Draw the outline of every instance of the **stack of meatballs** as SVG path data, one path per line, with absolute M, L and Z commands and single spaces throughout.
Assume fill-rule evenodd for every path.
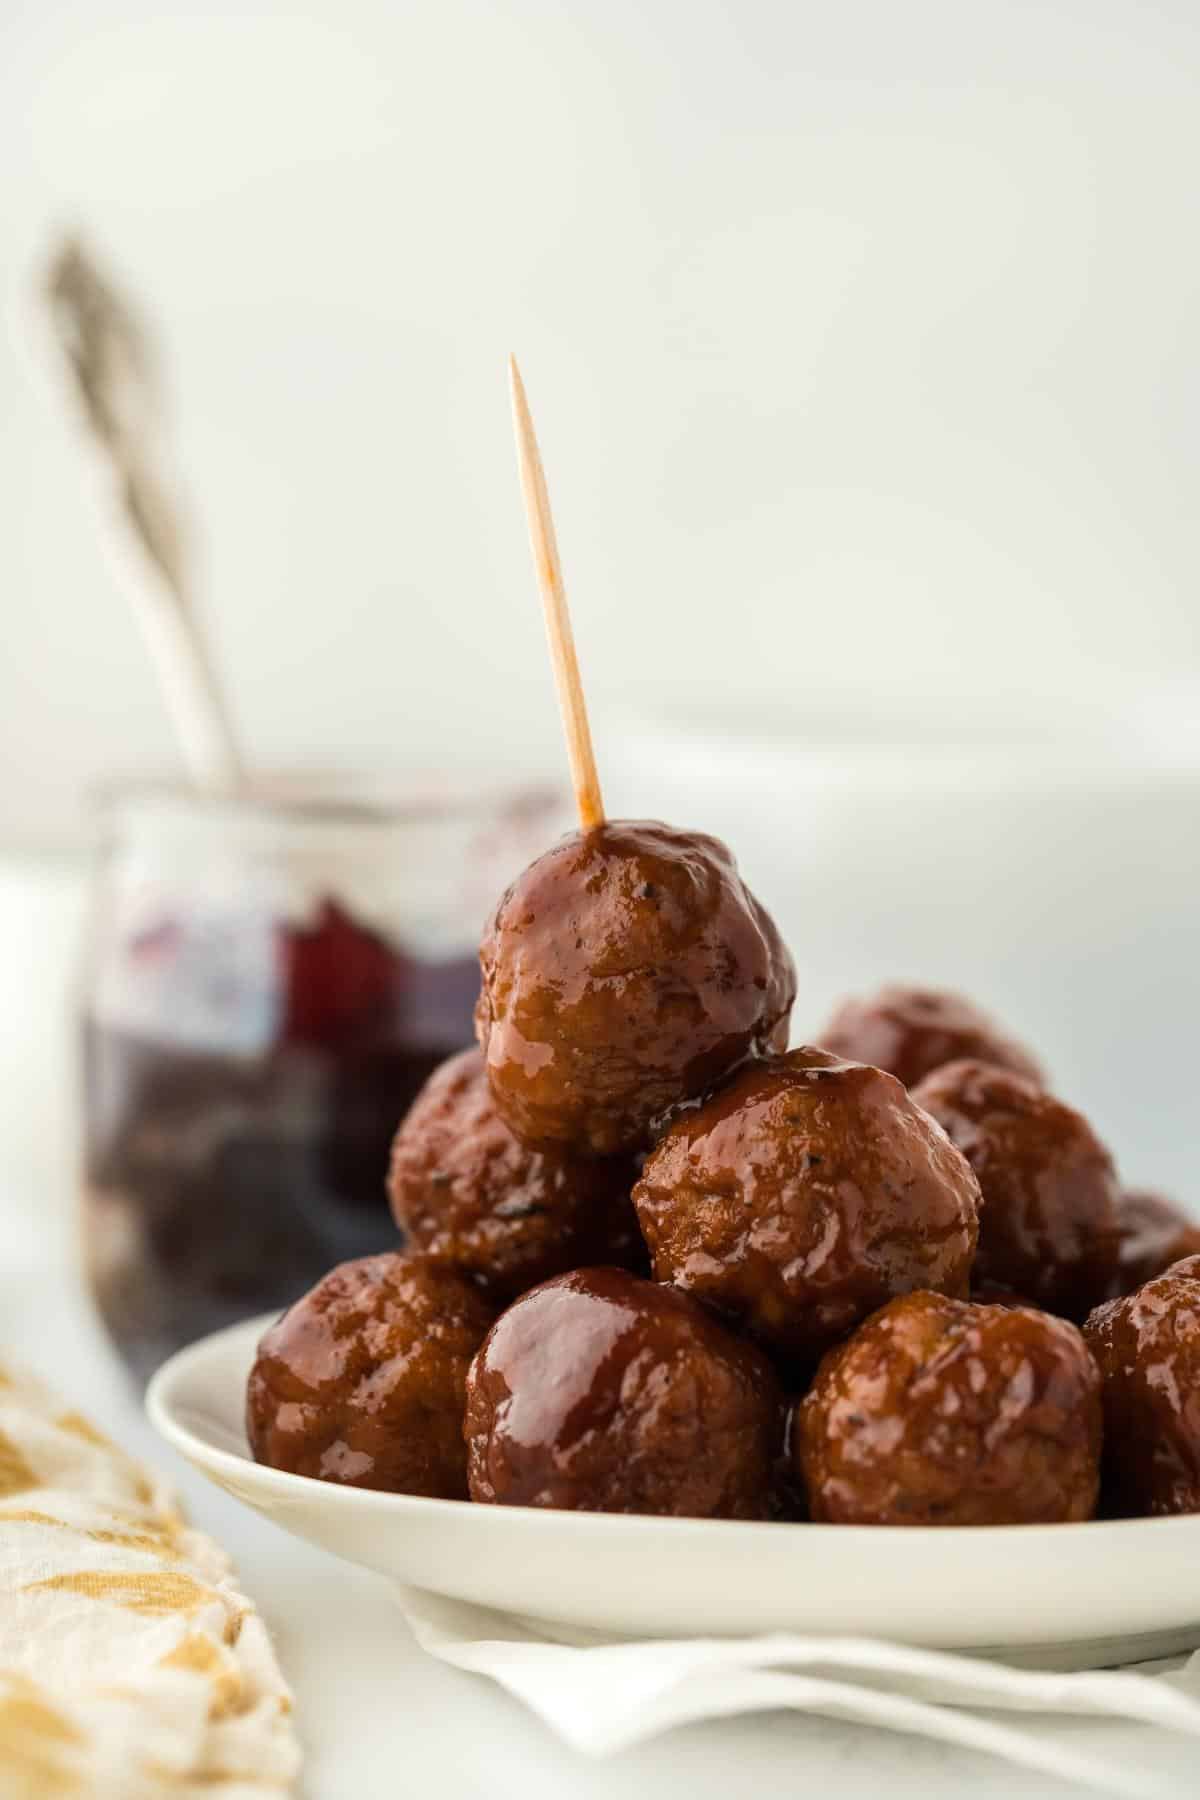
M 1159 1195 L 1120 1192 L 1111 1156 L 1085 1119 L 1050 1092 L 1036 1058 L 956 995 L 897 987 L 841 1006 L 812 1047 L 787 1050 L 796 972 L 778 931 L 717 839 L 647 822 L 612 822 L 558 842 L 507 889 L 484 930 L 477 1048 L 436 1071 L 397 1132 L 388 1188 L 404 1248 L 337 1267 L 265 1334 L 248 1383 L 248 1435 L 259 1461 L 326 1481 L 484 1503 L 665 1515 L 890 1524 L 999 1524 L 1200 1510 L 1200 1229 Z

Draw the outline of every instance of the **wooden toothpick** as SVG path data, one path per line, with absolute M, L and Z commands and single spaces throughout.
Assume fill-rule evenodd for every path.
M 581 829 L 586 833 L 604 824 L 604 809 L 545 478 L 527 398 L 515 357 L 510 357 L 510 385 L 522 491 L 537 576 L 543 602 L 544 617 Z

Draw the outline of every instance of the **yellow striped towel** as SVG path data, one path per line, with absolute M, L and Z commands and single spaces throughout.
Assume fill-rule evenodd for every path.
M 213 1541 L 187 1526 L 169 1489 L 28 1376 L 0 1367 L 0 1794 L 7 1800 L 189 1800 L 274 1800 L 291 1788 L 300 1762 L 289 1698 L 262 1620 L 236 1585 L 229 1560 Z

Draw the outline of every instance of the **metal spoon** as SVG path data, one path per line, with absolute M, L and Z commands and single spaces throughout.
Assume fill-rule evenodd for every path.
M 171 474 L 166 442 L 166 411 L 155 346 L 143 322 L 97 267 L 78 238 L 69 238 L 53 256 L 41 294 L 93 442 L 98 449 L 108 502 L 117 520 L 118 563 L 155 666 L 191 780 L 198 789 L 230 792 L 245 786 L 245 772 L 231 719 L 197 619 L 185 509 Z

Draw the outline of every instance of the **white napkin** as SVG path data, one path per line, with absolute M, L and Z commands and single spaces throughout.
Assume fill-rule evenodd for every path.
M 460 1669 L 488 1676 L 530 1708 L 557 1735 L 577 1751 L 600 1757 L 687 1722 L 785 1708 L 910 1733 L 1000 1757 L 1015 1765 L 1135 1800 L 1162 1800 L 1162 1785 L 1143 1774 L 1073 1750 L 987 1715 L 1006 1711 L 1122 1718 L 1200 1737 L 1200 1655 L 1130 1670 L 1061 1674 L 1029 1671 L 985 1660 L 862 1639 L 823 1639 L 778 1634 L 754 1638 L 620 1641 L 528 1623 L 499 1612 L 402 1587 L 399 1601 L 416 1639 L 428 1653 Z

